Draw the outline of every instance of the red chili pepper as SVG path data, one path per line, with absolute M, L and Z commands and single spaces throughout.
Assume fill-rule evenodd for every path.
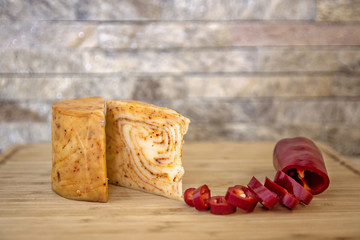
M 236 186 L 228 188 L 225 198 L 230 204 L 248 212 L 252 212 L 257 204 L 259 200 L 257 196 L 245 186 L 237 185 Z
M 268 189 L 264 186 L 254 177 L 253 176 L 248 185 L 248 187 L 251 191 L 255 193 L 260 200 L 260 203 L 269 210 L 275 205 L 278 201 L 275 195 Z
M 227 202 L 224 196 L 214 196 L 209 199 L 208 202 L 210 208 L 210 212 L 217 215 L 225 215 L 233 213 L 236 211 L 236 207 Z
M 281 170 L 293 178 L 302 185 L 314 195 L 318 194 L 324 191 L 328 188 L 330 182 L 322 155 L 320 151 L 312 141 L 303 137 L 298 137 L 294 138 L 282 139 L 276 144 L 273 155 L 273 163 L 276 170 Z
M 210 190 L 207 185 L 204 185 L 200 187 L 193 192 L 193 201 L 194 207 L 198 210 L 202 211 L 210 209 L 209 208 L 209 206 L 207 202 L 211 197 L 211 193 Z
M 287 191 L 287 190 L 276 183 L 272 181 L 268 178 L 266 177 L 264 185 L 266 187 L 277 195 L 278 201 L 291 210 L 293 210 L 299 202 L 299 200 Z
M 184 193 L 184 200 L 186 204 L 192 207 L 194 207 L 193 198 L 193 192 L 197 189 L 193 188 L 188 188 Z
M 276 175 L 274 179 L 274 182 L 283 187 L 289 192 L 292 194 L 302 202 L 306 204 L 310 203 L 313 197 L 313 195 L 300 184 L 292 178 L 285 173 L 279 170 L 278 170 Z

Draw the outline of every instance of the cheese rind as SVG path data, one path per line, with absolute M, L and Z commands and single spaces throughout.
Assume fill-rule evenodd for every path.
M 141 102 L 133 101 L 123 101 L 107 100 L 106 126 L 107 150 L 107 165 L 109 182 L 114 184 L 145 191 L 176 199 L 181 199 L 182 193 L 182 179 L 184 172 L 181 159 L 183 139 L 183 135 L 186 134 L 190 120 L 170 109 L 164 108 Z
M 108 198 L 108 183 L 107 179 L 105 151 L 106 145 L 105 132 L 104 99 L 100 97 L 87 98 L 60 101 L 53 104 L 52 109 L 52 169 L 51 173 L 52 189 L 59 195 L 70 199 L 103 202 L 107 202 Z

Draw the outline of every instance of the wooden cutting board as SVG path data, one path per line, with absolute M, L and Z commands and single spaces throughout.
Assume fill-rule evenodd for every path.
M 0 239 L 154 239 L 315 239 L 360 239 L 360 170 L 329 147 L 319 143 L 324 156 L 331 182 L 329 189 L 315 198 L 308 206 L 298 205 L 293 212 L 279 205 L 270 211 L 264 210 L 259 203 L 253 213 L 245 213 L 238 210 L 235 214 L 224 216 L 213 215 L 208 212 L 199 212 L 182 202 L 138 191 L 111 185 L 109 189 L 109 203 L 84 202 L 65 199 L 52 192 L 50 184 L 51 154 L 51 144 L 27 145 L 17 146 L 2 154 L 0 161 Z M 205 183 L 211 188 L 213 195 L 224 195 L 228 186 L 239 184 L 246 185 L 252 176 L 256 176 L 259 180 L 264 181 L 265 175 L 273 179 L 275 172 L 272 163 L 272 152 L 275 142 L 236 142 L 194 143 L 186 142 L 183 151 L 183 163 L 186 171 L 183 182 L 184 189 L 199 186 Z

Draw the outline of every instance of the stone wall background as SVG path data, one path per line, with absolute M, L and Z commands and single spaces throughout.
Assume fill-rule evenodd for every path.
M 175 109 L 192 120 L 186 140 L 276 140 L 280 138 L 301 135 L 324 142 L 346 155 L 360 155 L 360 0 L 176 0 L 138 0 L 52 1 L 46 0 L 32 1 L 0 0 L 0 146 L 2 150 L 12 144 L 21 143 L 50 141 L 51 135 L 50 126 L 51 104 L 58 100 L 92 96 L 102 96 L 108 99 L 135 99 Z

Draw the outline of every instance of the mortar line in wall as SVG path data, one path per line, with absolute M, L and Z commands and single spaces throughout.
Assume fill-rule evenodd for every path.
M 188 97 L 185 99 L 172 99 L 175 100 L 179 100 L 192 102 L 195 101 L 220 102 L 219 101 L 232 103 L 230 102 L 262 102 L 271 101 L 275 102 L 279 101 L 279 102 L 283 101 L 290 102 L 315 102 L 313 101 L 320 102 L 325 102 L 330 101 L 335 103 L 339 101 L 350 102 L 359 102 L 360 96 L 249 96 L 245 97 Z
M 155 24 L 153 23 L 162 24 L 182 24 L 186 23 L 203 24 L 212 24 L 216 23 L 223 24 L 232 24 L 230 23 L 239 24 L 259 23 L 272 24 L 309 24 L 329 26 L 357 25 L 359 25 L 360 21 L 342 21 L 320 20 L 316 20 L 317 14 L 316 14 L 315 19 L 309 19 L 305 20 L 297 19 L 273 19 L 275 20 L 265 19 L 261 20 L 261 19 L 248 20 L 244 19 L 232 20 L 54 20 L 48 19 L 50 20 L 38 19 L 40 20 L 32 19 L 24 19 L 16 20 L 0 19 L 0 24 L 33 24 L 37 23 L 60 24 L 87 24 L 98 25 L 98 26 L 111 24 L 114 25 L 119 25 L 123 24 L 130 25 L 138 25 Z M 317 12 L 317 8 L 315 11 Z
M 312 49 L 321 50 L 350 50 L 354 49 L 356 50 L 360 49 L 360 43 L 356 45 L 345 44 L 343 45 L 302 45 L 298 44 L 294 45 L 243 45 L 235 46 L 237 45 L 231 46 L 204 46 L 182 47 L 175 47 L 153 48 L 150 47 L 134 49 L 128 48 L 108 48 L 104 47 L 92 48 L 83 48 L 81 49 L 89 51 L 96 50 L 100 50 L 106 52 L 113 52 L 117 53 L 124 52 L 141 52 L 145 51 L 150 52 L 188 52 L 209 50 L 222 51 L 237 50 L 248 51 L 261 50 L 284 49 L 307 50 L 314 50 Z
M 128 48 L 109 48 L 98 46 L 100 47 L 84 47 L 77 49 L 75 49 L 64 47 L 57 48 L 57 50 L 64 51 L 74 51 L 80 52 L 83 50 L 90 52 L 97 51 L 102 51 L 106 53 L 128 53 L 155 52 L 159 53 L 176 52 L 199 52 L 207 50 L 218 51 L 216 52 L 227 51 L 245 51 L 268 50 L 290 49 L 295 50 L 301 50 L 305 51 L 310 50 L 335 50 L 339 51 L 344 50 L 360 50 L 360 43 L 357 45 L 298 45 L 300 44 L 294 45 L 250 45 L 216 46 L 204 46 L 182 47 L 163 47 L 165 48 L 147 47 L 134 49 Z M 13 51 L 22 50 L 22 48 L 18 48 Z M 44 49 L 54 50 L 54 48 L 45 48 Z
M 278 77 L 305 76 L 344 76 L 355 77 L 360 76 L 360 72 L 329 71 L 307 72 L 298 72 L 293 72 L 216 72 L 212 73 L 202 72 L 188 72 L 184 73 L 162 72 L 140 72 L 142 73 L 132 72 L 125 73 L 117 72 L 108 72 L 86 73 L 81 73 L 71 72 L 65 73 L 61 72 L 57 73 L 53 72 L 43 73 L 16 73 L 12 72 L 4 73 L 0 73 L 0 77 L 17 78 L 23 78 L 54 77 L 52 78 L 61 77 L 77 77 L 82 78 L 105 77 L 190 77 L 194 76 L 211 77 L 240 77 L 244 76 L 257 77 L 266 77 L 270 76 L 273 77 L 280 76 Z
M 318 51 L 347 51 L 351 50 L 360 51 L 360 42 L 359 45 L 268 45 L 234 46 L 206 46 L 182 47 L 152 48 L 150 47 L 133 49 L 129 48 L 116 48 L 94 47 L 85 47 L 76 49 L 64 47 L 55 48 L 50 46 L 44 47 L 40 50 L 35 48 L 17 48 L 8 52 L 19 52 L 25 50 L 23 49 L 41 52 L 54 51 L 58 51 L 64 53 L 71 52 L 84 53 L 82 52 L 91 53 L 98 53 L 105 54 L 109 53 L 114 55 L 123 53 L 130 54 L 154 53 L 158 54 L 169 53 L 178 53 L 214 51 L 215 52 L 244 51 L 242 52 L 269 51 L 277 51 L 281 50 L 300 51 L 305 51 L 310 52 L 315 50 Z M 0 48 L 0 50 L 5 48 Z
M 197 47 L 180 47 L 158 48 L 139 48 L 135 49 L 127 48 L 101 48 L 103 47 L 95 48 L 85 48 L 83 49 L 93 51 L 100 50 L 106 52 L 118 53 L 119 52 L 130 52 L 134 53 L 141 52 L 155 52 L 159 53 L 170 52 L 198 52 L 206 50 L 219 51 L 217 52 L 233 50 L 250 51 L 254 51 L 260 46 L 220 46 L 222 47 L 216 46 L 218 47 L 212 46 L 199 46 Z M 359 47 L 360 49 L 360 44 Z
M 260 102 L 266 102 L 270 100 L 274 102 L 280 102 L 284 101 L 289 102 L 325 102 L 329 101 L 335 103 L 339 101 L 350 102 L 360 102 L 360 96 L 261 96 L 227 97 L 211 97 L 201 96 L 199 97 L 194 97 L 176 98 L 170 99 L 170 100 L 175 102 L 180 101 L 188 102 L 201 101 L 212 103 L 221 101 L 223 103 L 232 103 L 241 102 L 245 103 Z M 4 98 L 0 98 L 0 103 L 10 104 L 25 103 L 38 103 L 51 104 L 55 101 L 62 100 L 57 98 L 50 99 L 50 98 L 45 99 L 31 98 L 14 99 Z M 139 99 L 137 100 L 150 101 L 156 103 L 163 102 L 165 103 L 169 101 L 169 99 L 145 99 Z
M 199 19 L 177 20 L 156 20 L 152 19 L 136 20 L 92 20 L 88 19 L 88 20 L 75 19 L 71 20 L 59 19 L 21 19 L 13 21 L 5 20 L 0 21 L 7 21 L 12 23 L 33 22 L 38 22 L 61 23 L 80 23 L 103 24 L 138 24 L 169 23 L 180 23 L 178 24 L 187 23 L 229 23 L 282 23 L 286 22 L 291 23 L 314 23 L 314 19 L 227 19 L 229 20 L 223 19 L 224 20 L 218 19 Z M 354 21 L 352 23 L 358 23 L 360 22 Z M 333 23 L 339 23 L 338 21 Z M 321 22 L 328 23 L 323 21 Z
M 320 51 L 328 51 L 334 50 L 338 51 L 351 50 L 360 50 L 360 43 L 357 45 L 250 45 L 216 46 L 206 46 L 180 47 L 173 47 L 155 48 L 149 47 L 133 49 L 129 48 L 108 48 L 99 46 L 97 47 L 85 47 L 74 49 L 75 48 L 61 47 L 56 48 L 49 46 L 44 46 L 43 48 L 39 49 L 28 47 L 30 48 L 18 48 L 12 49 L 8 52 L 19 52 L 25 49 L 28 50 L 43 52 L 50 51 L 54 51 L 54 50 L 66 53 L 69 52 L 75 52 L 79 53 L 86 52 L 92 53 L 93 52 L 98 52 L 115 54 L 126 53 L 132 53 L 153 52 L 160 54 L 163 53 L 196 52 L 209 51 L 221 52 L 236 51 L 249 51 L 247 52 L 280 50 L 311 51 L 315 50 Z M 8 48 L 0 48 L 0 50 Z

